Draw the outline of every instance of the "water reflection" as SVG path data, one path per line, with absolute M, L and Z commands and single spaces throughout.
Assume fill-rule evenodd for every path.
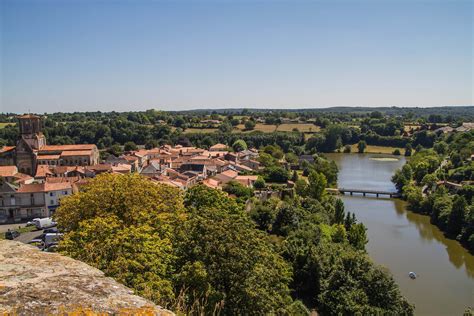
M 401 201 L 395 202 L 397 214 L 406 214 L 406 217 L 410 223 L 415 224 L 421 238 L 426 241 L 435 241 L 444 245 L 448 255 L 449 261 L 458 269 L 465 267 L 468 278 L 474 278 L 474 256 L 467 251 L 456 241 L 445 237 L 443 232 L 437 227 L 430 223 L 430 217 L 408 211 L 404 207 L 405 203 Z
M 466 307 L 474 305 L 474 256 L 468 252 L 455 240 L 447 239 L 439 229 L 430 223 L 430 217 L 407 211 L 405 202 L 399 200 L 345 195 L 343 199 L 347 210 L 355 213 L 359 221 L 363 222 L 368 228 L 369 241 L 367 249 L 372 258 L 378 263 L 388 267 L 406 297 L 416 305 L 416 315 L 461 315 Z M 341 154 L 328 155 L 328 158 L 335 160 L 339 168 L 339 186 L 369 189 L 391 190 L 395 189 L 390 179 L 394 171 L 402 166 L 405 161 L 403 157 L 396 161 L 381 161 L 369 159 L 375 155 Z M 416 271 L 420 277 L 413 281 L 406 276 L 409 271 Z

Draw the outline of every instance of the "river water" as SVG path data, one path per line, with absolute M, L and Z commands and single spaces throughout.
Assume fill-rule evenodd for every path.
M 474 257 L 457 242 L 446 238 L 436 226 L 430 224 L 429 217 L 407 211 L 403 201 L 396 199 L 344 195 L 343 198 L 346 210 L 355 213 L 358 220 L 368 228 L 368 252 L 375 262 L 388 268 L 401 288 L 402 293 L 416 306 L 415 315 L 461 315 L 468 306 L 474 307 Z M 389 160 L 379 158 L 392 156 L 369 154 L 328 154 L 327 157 L 335 161 L 339 168 L 339 187 L 396 191 L 390 180 L 393 173 L 405 163 L 405 157 Z M 410 271 L 416 272 L 418 276 L 414 281 L 407 276 Z

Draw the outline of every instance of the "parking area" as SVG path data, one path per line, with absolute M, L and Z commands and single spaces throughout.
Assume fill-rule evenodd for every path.
M 20 231 L 20 236 L 19 236 L 13 240 L 18 241 L 19 241 L 23 243 L 28 243 L 32 240 L 38 238 L 43 234 L 43 230 L 39 230 L 25 231 L 26 223 L 17 223 L 13 224 L 4 224 L 0 225 L 0 233 L 1 235 L 5 234 L 8 230 L 16 231 Z M 35 228 L 32 227 L 30 230 Z

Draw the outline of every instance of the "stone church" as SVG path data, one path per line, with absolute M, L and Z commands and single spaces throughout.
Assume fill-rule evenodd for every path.
M 17 165 L 19 172 L 35 176 L 38 165 L 60 166 L 63 165 L 91 165 L 98 164 L 99 160 L 99 153 L 96 145 L 89 144 L 71 145 L 47 145 L 45 136 L 42 132 L 41 117 L 31 114 L 27 114 L 18 117 L 19 121 L 20 136 L 15 146 L 6 146 L 0 149 L 0 165 Z

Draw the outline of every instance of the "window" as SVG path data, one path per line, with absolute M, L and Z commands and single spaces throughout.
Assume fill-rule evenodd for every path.
M 54 203 L 55 205 L 54 200 L 50 200 L 50 205 L 54 205 Z
M 54 196 L 54 192 L 50 192 L 50 195 L 51 197 Z

